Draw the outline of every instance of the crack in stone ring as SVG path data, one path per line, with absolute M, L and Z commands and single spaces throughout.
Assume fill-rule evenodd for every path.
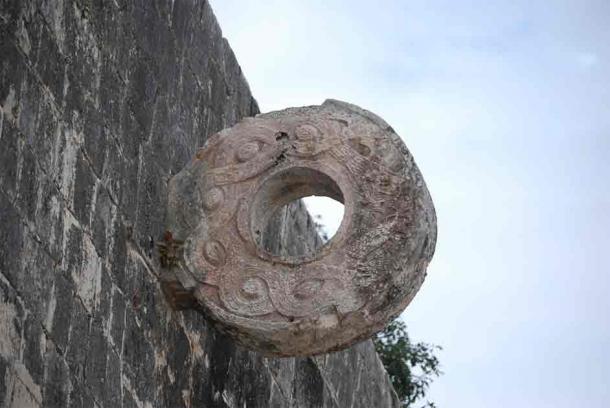
M 436 218 L 433 203 L 421 174 L 407 148 L 389 125 L 372 113 L 345 102 L 328 100 L 319 106 L 292 108 L 249 118 L 212 136 L 184 169 L 170 180 L 166 237 L 159 249 L 162 258 L 164 290 L 176 307 L 199 309 L 218 328 L 246 347 L 274 356 L 314 355 L 345 348 L 374 334 L 404 310 L 422 284 L 436 244 Z M 289 202 L 311 195 L 327 196 L 344 204 L 344 218 L 335 236 L 317 252 L 298 256 L 280 255 L 269 252 L 262 243 L 263 231 L 274 213 Z

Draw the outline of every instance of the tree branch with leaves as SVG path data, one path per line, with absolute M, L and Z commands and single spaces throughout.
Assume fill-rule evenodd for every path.
M 388 374 L 396 392 L 404 407 L 402 408 L 413 407 L 416 402 L 424 398 L 429 387 L 434 378 L 442 374 L 439 367 L 439 361 L 435 353 L 442 347 L 422 342 L 412 343 L 408 335 L 405 322 L 395 320 L 373 338 L 376 350 Z M 422 407 L 432 408 L 436 406 L 433 402 L 427 401 Z

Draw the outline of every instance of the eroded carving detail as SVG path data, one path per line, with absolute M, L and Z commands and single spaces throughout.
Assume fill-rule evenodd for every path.
M 223 245 L 219 241 L 213 240 L 204 244 L 203 249 L 203 255 L 208 262 L 215 267 L 219 267 L 225 264 L 226 256 L 226 251 Z
M 410 302 L 423 281 L 426 268 L 433 254 L 436 238 L 436 220 L 432 202 L 420 173 L 403 143 L 388 125 L 370 112 L 342 102 L 327 101 L 321 106 L 294 108 L 250 118 L 211 137 L 187 167 L 170 181 L 168 230 L 174 232 L 176 242 L 185 242 L 180 251 L 167 243 L 162 251 L 173 256 L 172 261 L 163 263 L 171 276 L 194 294 L 194 298 L 210 319 L 244 345 L 272 355 L 311 355 L 346 347 L 373 334 Z M 299 257 L 279 257 L 266 251 L 260 241 L 261 233 L 274 212 L 289 202 L 311 194 L 328 196 L 345 203 L 344 220 L 336 236 L 316 254 Z
M 213 187 L 204 193 L 203 202 L 204 209 L 210 212 L 216 209 L 222 205 L 224 200 L 224 195 L 221 188 Z

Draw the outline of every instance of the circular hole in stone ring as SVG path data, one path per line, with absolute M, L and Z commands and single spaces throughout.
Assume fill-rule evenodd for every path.
M 348 187 L 348 181 L 346 177 L 333 169 L 322 166 L 311 167 L 303 165 L 297 165 L 274 172 L 260 183 L 250 204 L 250 227 L 256 244 L 259 257 L 270 261 L 296 265 L 322 258 L 340 246 L 345 239 L 352 218 L 351 191 Z M 322 246 L 317 248 L 309 243 L 309 250 L 286 248 L 281 247 L 280 226 L 286 228 L 281 219 L 283 212 L 288 210 L 291 203 L 302 198 L 311 196 L 317 196 L 328 197 L 344 205 L 343 218 L 335 235 Z M 315 231 L 315 219 L 311 218 L 301 231 L 293 231 L 290 237 L 294 239 L 295 233 L 300 233 L 300 245 L 308 238 L 308 229 Z M 292 222 L 300 222 L 289 215 L 286 219 Z M 304 226 L 295 225 L 294 228 L 299 228 Z M 307 210 L 303 204 L 303 211 Z

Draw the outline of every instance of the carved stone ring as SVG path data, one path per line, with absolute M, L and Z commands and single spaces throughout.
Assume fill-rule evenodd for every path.
M 342 349 L 379 331 L 407 306 L 423 282 L 436 243 L 436 218 L 432 201 L 423 179 L 408 150 L 390 126 L 370 112 L 343 102 L 329 100 L 320 106 L 293 108 L 249 118 L 211 137 L 185 169 L 171 179 L 166 241 L 161 247 L 166 293 L 177 306 L 198 308 L 219 328 L 244 346 L 275 356 L 311 355 Z M 275 211 L 292 201 L 309 195 L 328 196 L 344 204 L 344 218 L 336 235 L 316 253 L 297 257 L 276 255 L 265 250 L 260 237 Z

